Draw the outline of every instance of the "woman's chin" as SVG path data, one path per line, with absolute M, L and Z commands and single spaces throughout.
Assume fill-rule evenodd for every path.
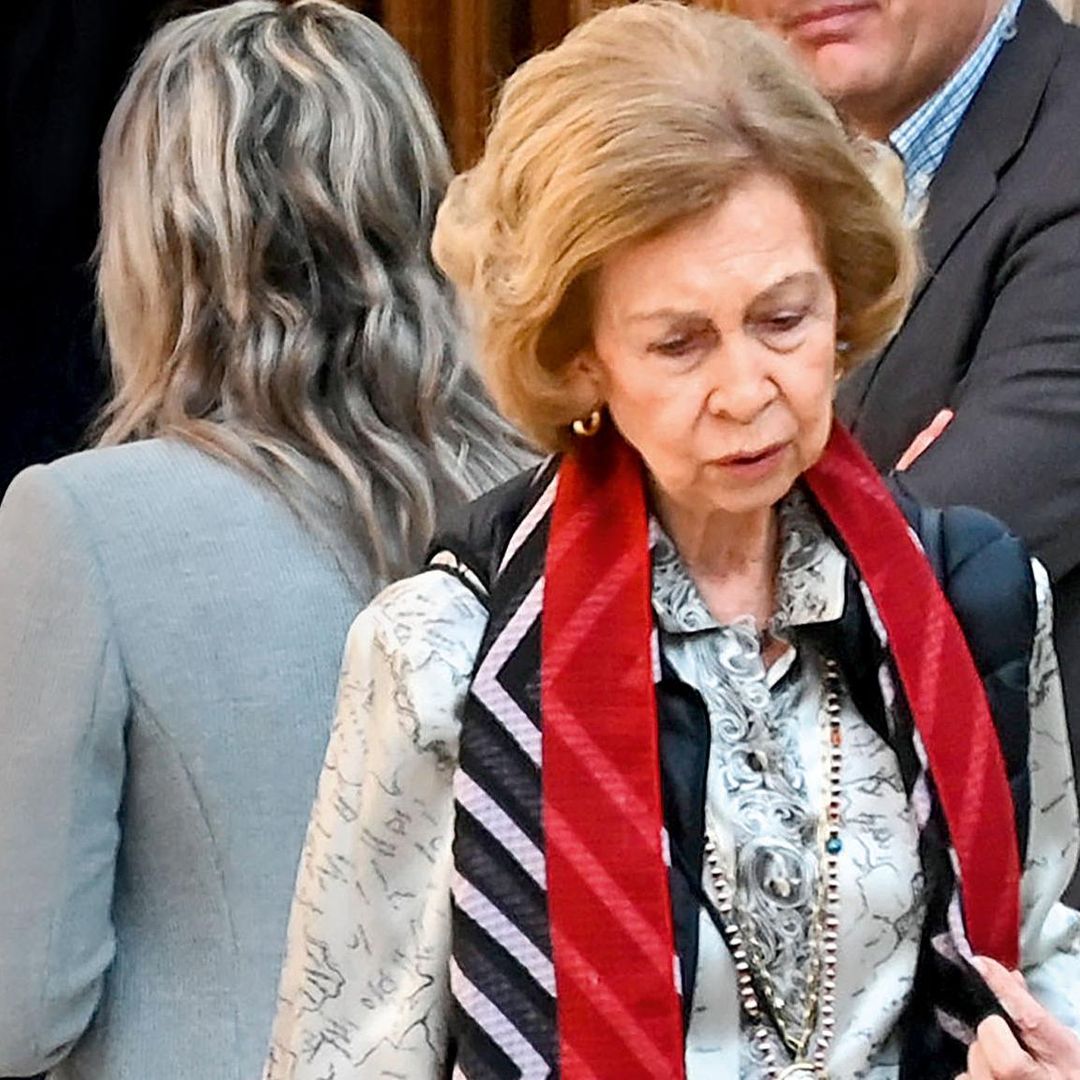
M 799 472 L 789 464 L 794 455 L 789 449 L 780 453 L 788 461 L 754 462 L 746 466 L 726 467 L 706 467 L 707 481 L 702 492 L 703 501 L 718 512 L 741 515 L 772 507 L 790 491 L 798 479 Z
M 797 475 L 788 474 L 752 486 L 735 489 L 708 484 L 681 492 L 673 501 L 681 505 L 696 516 L 703 514 L 742 518 L 769 511 L 789 493 L 797 480 Z

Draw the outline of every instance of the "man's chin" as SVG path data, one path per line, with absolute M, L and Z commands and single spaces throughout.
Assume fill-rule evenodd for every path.
M 879 96 L 887 84 L 884 65 L 876 64 L 865 46 L 852 42 L 835 42 L 822 45 L 814 49 L 801 49 L 799 55 L 821 92 L 838 106 L 846 108 Z

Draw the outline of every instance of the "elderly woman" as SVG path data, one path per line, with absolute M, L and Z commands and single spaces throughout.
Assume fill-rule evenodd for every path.
M 99 285 L 116 386 L 99 446 L 17 477 L 0 510 L 0 1077 L 48 1072 L 55 1080 L 251 1080 L 265 1057 L 295 870 L 326 741 L 345 634 L 357 612 L 385 583 L 420 566 L 438 504 L 459 504 L 514 473 L 511 430 L 488 403 L 460 345 L 453 292 L 429 256 L 435 212 L 452 174 L 433 111 L 404 52 L 371 21 L 328 0 L 245 0 L 165 25 L 148 44 L 111 119 L 102 154 L 102 227 Z
M 482 500 L 434 545 L 430 570 L 387 589 L 352 626 L 338 713 L 300 872 L 270 1063 L 270 1080 L 326 1077 L 729 1078 L 1074 1076 L 1079 1063 L 1080 919 L 1054 903 L 1077 855 L 1077 830 L 1045 575 L 997 523 L 974 511 L 925 509 L 885 486 L 831 414 L 838 374 L 880 347 L 903 313 L 914 274 L 911 246 L 828 107 L 761 33 L 727 16 L 661 2 L 602 13 L 514 74 L 503 92 L 483 160 L 453 184 L 436 229 L 436 255 L 471 301 L 489 382 L 504 411 L 556 457 Z

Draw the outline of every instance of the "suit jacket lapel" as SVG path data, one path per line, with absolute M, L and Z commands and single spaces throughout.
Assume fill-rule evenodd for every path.
M 1045 0 L 1024 0 L 1019 12 L 1016 39 L 1004 43 L 962 121 L 944 161 L 929 189 L 927 209 L 919 232 L 923 253 L 923 272 L 911 304 L 914 311 L 931 280 L 970 225 L 995 196 L 999 177 L 1024 146 L 1064 42 L 1063 21 Z M 856 433 L 859 429 L 858 416 L 869 393 L 893 350 L 897 348 L 911 324 L 912 313 L 884 351 L 851 378 L 847 393 L 847 417 Z
M 1017 38 L 1004 43 L 964 118 L 945 159 L 929 190 L 929 199 L 920 234 L 923 247 L 925 271 L 914 304 L 967 228 L 993 198 L 999 177 L 1025 143 L 1063 43 L 1062 21 L 1044 0 L 1026 0 L 1019 9 Z

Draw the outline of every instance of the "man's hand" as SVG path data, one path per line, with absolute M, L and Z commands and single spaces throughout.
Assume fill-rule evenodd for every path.
M 999 1016 L 990 1017 L 979 1025 L 975 1042 L 969 1047 L 967 1069 L 957 1080 L 1080 1080 L 1080 1038 L 1060 1023 L 1029 993 L 1022 975 L 1008 970 L 990 958 L 976 958 L 975 965 L 1019 1030 L 1025 1046 L 1021 1046 L 1004 1019 Z
M 909 468 L 917 459 L 937 438 L 944 431 L 955 415 L 951 409 L 942 409 L 934 418 L 929 425 L 916 436 L 895 465 L 895 469 L 902 472 Z

